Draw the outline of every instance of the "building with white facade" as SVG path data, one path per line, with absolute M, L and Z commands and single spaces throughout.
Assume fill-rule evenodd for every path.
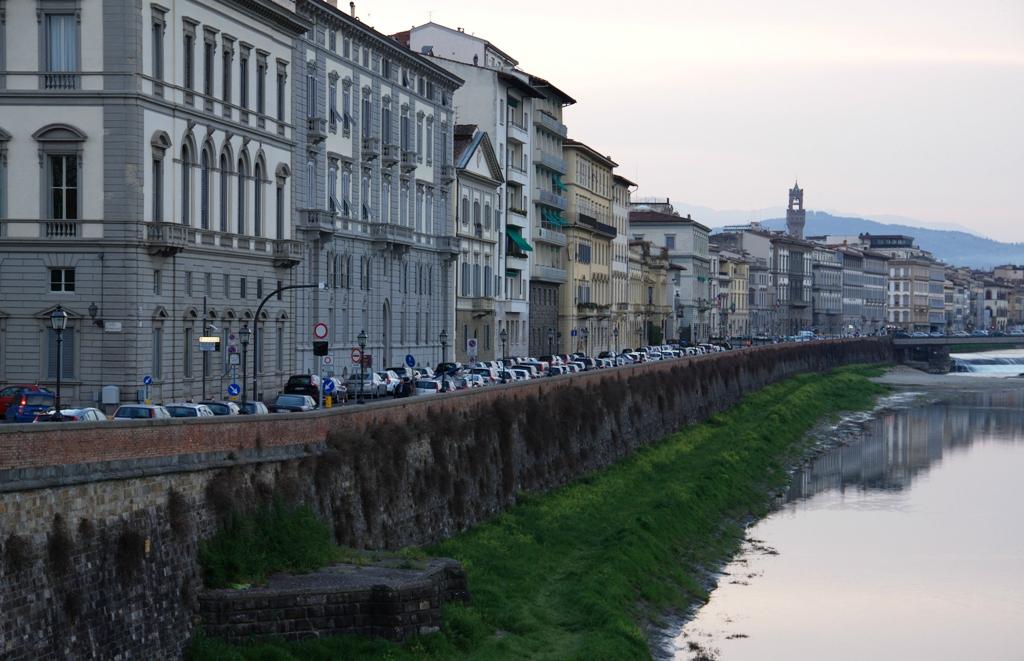
M 394 36 L 401 43 L 463 79 L 466 83 L 454 93 L 453 106 L 457 122 L 476 125 L 488 135 L 501 166 L 502 182 L 499 188 L 499 204 L 495 208 L 501 235 L 499 262 L 496 268 L 501 280 L 493 295 L 495 315 L 492 331 L 496 339 L 503 329 L 507 332 L 508 355 L 526 355 L 529 348 L 529 280 L 535 252 L 530 230 L 537 219 L 530 199 L 535 173 L 532 165 L 533 143 L 531 126 L 534 99 L 542 97 L 541 93 L 529 84 L 529 75 L 516 69 L 517 61 L 492 43 L 459 30 L 430 22 Z
M 168 0 L 158 3 L 131 3 L 121 0 L 0 2 L 2 114 L 0 120 L 0 214 L 0 276 L 9 283 L 0 315 L 0 378 L 8 382 L 37 382 L 53 387 L 59 369 L 66 404 L 96 404 L 107 385 L 106 407 L 145 396 L 164 401 L 206 396 L 225 398 L 228 383 L 241 381 L 241 368 L 229 360 L 244 325 L 256 332 L 248 349 L 249 380 L 275 390 L 294 367 L 294 299 L 272 299 L 255 318 L 261 298 L 281 285 L 294 283 L 302 253 L 293 236 L 291 157 L 295 139 L 291 99 L 293 42 L 309 25 L 294 13 L 294 2 L 261 0 Z M 49 314 L 59 305 L 70 315 L 58 367 L 56 334 L 49 326 Z M 201 335 L 220 335 L 221 352 L 200 352 L 198 340 Z
M 297 12 L 312 26 L 295 44 L 294 104 L 296 117 L 295 186 L 296 230 L 302 241 L 304 259 L 298 270 L 302 282 L 327 282 L 327 290 L 300 290 L 295 293 L 301 366 L 304 371 L 317 370 L 310 331 L 317 322 L 326 323 L 335 364 L 350 366 L 347 356 L 362 331 L 366 333 L 366 351 L 375 369 L 403 364 L 409 355 L 417 365 L 434 365 L 442 359 L 442 331 L 452 345 L 455 321 L 454 260 L 459 251 L 451 220 L 455 174 L 452 153 L 454 123 L 453 94 L 462 82 L 457 76 L 366 25 L 350 14 L 319 0 L 297 0 Z

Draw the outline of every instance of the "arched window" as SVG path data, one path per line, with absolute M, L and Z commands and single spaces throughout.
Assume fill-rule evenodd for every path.
M 182 223 L 186 225 L 191 225 L 191 178 L 193 162 L 191 150 L 187 142 L 182 148 L 182 198 L 181 202 L 182 210 Z
M 201 155 L 200 172 L 200 213 L 201 229 L 210 229 L 210 174 L 211 162 L 209 150 L 204 148 Z
M 246 183 L 248 176 L 248 168 L 244 158 L 240 158 L 238 162 L 237 179 L 237 225 L 236 232 L 242 236 L 246 233 Z
M 227 156 L 222 154 L 220 158 L 220 172 L 219 179 L 220 183 L 219 200 L 219 228 L 221 232 L 228 232 L 228 208 L 229 186 L 229 162 Z
M 254 171 L 254 183 L 253 216 L 254 221 L 253 234 L 256 236 L 263 236 L 263 231 L 262 215 L 263 207 L 263 197 L 262 193 L 263 187 L 263 171 L 262 164 L 257 162 Z

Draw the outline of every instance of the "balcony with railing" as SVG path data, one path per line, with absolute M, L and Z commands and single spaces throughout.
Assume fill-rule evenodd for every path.
M 550 244 L 560 246 L 567 246 L 567 238 L 564 233 L 547 224 L 543 224 L 535 229 L 534 236 L 536 240 Z
M 404 173 L 409 173 L 415 170 L 418 164 L 418 157 L 416 152 L 412 150 L 407 150 L 403 149 L 401 153 L 401 171 Z
M 150 255 L 171 256 L 196 243 L 197 230 L 191 226 L 179 223 L 155 222 L 143 223 L 145 232 L 144 242 Z
M 536 147 L 534 151 L 534 163 L 542 166 L 559 174 L 566 174 L 567 170 L 567 165 L 565 160 L 559 156 L 545 151 L 540 147 Z
M 617 229 L 613 226 L 609 224 L 601 222 L 595 217 L 579 212 L 578 215 L 578 224 L 588 228 L 598 233 L 613 239 L 617 236 Z
M 299 229 L 308 231 L 317 232 L 324 234 L 333 234 L 335 230 L 335 214 L 330 211 L 322 209 L 300 209 L 300 222 Z
M 79 73 L 75 72 L 45 72 L 40 75 L 40 85 L 42 89 L 51 90 L 72 90 L 79 89 L 81 85 L 81 77 Z
M 510 141 L 522 143 L 526 143 L 529 138 L 528 130 L 524 122 L 512 116 L 508 123 L 508 137 Z
M 567 283 L 567 272 L 565 268 L 546 266 L 535 263 L 530 268 L 531 280 L 536 280 L 557 283 Z
M 412 229 L 404 226 L 387 223 L 371 223 L 369 227 L 369 232 L 372 242 L 381 245 L 394 248 L 406 248 L 415 245 L 415 235 Z
M 315 145 L 327 139 L 327 126 L 326 119 L 322 117 L 307 117 L 307 142 L 311 145 Z
M 565 138 L 568 134 L 567 127 L 552 116 L 542 111 L 538 111 L 534 113 L 533 120 L 534 125 L 542 127 L 550 132 Z
M 273 240 L 273 262 L 275 267 L 282 268 L 292 268 L 302 261 L 302 242 L 296 240 L 284 239 Z
M 538 187 L 534 189 L 534 200 L 539 203 L 563 211 L 566 209 L 566 199 L 554 193 Z
M 381 156 L 382 164 L 386 166 L 389 165 L 393 165 L 399 162 L 401 158 L 401 152 L 398 145 L 390 144 L 384 144 L 382 149 Z
M 440 166 L 440 174 L 441 178 L 444 183 L 450 183 L 454 181 L 456 176 L 454 166 L 449 164 L 445 164 Z
M 380 145 L 378 137 L 364 136 L 362 140 L 362 147 L 361 151 L 363 160 L 372 160 L 377 158 L 380 154 Z

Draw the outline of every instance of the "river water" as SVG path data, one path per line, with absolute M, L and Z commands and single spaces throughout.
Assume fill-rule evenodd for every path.
M 676 659 L 779 660 L 1024 660 L 1024 501 L 1019 484 L 1024 471 L 1024 389 L 1010 390 L 925 394 L 860 424 L 850 443 L 827 452 L 797 473 L 778 510 L 751 527 L 742 551 L 726 568 L 709 600 L 681 630 L 669 651 Z M 971 380 L 968 376 L 950 375 L 951 379 Z

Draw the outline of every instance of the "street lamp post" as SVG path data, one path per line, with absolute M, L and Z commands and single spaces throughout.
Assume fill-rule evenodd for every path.
M 247 347 L 252 336 L 252 331 L 246 323 L 239 331 L 239 339 L 242 346 L 242 383 L 241 394 L 243 407 L 247 401 L 247 392 L 246 388 L 247 376 Z
M 254 327 L 258 327 L 258 323 L 262 310 L 266 303 L 276 296 L 279 296 L 282 292 L 293 289 L 298 289 L 317 288 L 321 290 L 326 289 L 326 283 L 322 282 L 314 284 L 288 285 L 279 287 L 265 296 L 258 305 L 254 319 Z M 258 351 L 263 338 L 257 333 L 255 337 L 254 348 L 252 395 L 257 396 L 257 379 L 258 375 L 257 366 L 257 361 Z M 243 393 L 245 389 L 245 361 L 243 352 Z
M 442 357 L 441 361 L 442 363 L 446 362 L 446 348 L 448 340 L 448 334 L 445 328 L 440 332 L 439 339 L 441 344 L 442 350 Z
M 617 325 L 613 329 L 612 333 L 614 340 L 614 351 L 617 356 L 619 353 L 619 346 L 618 342 L 619 334 L 619 329 Z
M 588 327 L 582 327 L 581 333 L 583 340 L 584 350 L 584 354 L 588 354 L 588 341 L 589 331 Z
M 365 351 L 367 336 L 365 330 L 361 330 L 357 337 L 358 343 L 360 350 L 360 385 L 358 403 L 361 404 L 365 403 L 364 395 L 365 381 Z
M 554 329 L 549 327 L 547 336 L 548 340 L 549 348 L 549 355 L 553 355 L 554 330 Z
M 61 406 L 61 376 L 63 364 L 62 356 L 63 352 L 62 344 L 63 342 L 63 333 L 66 328 L 68 316 L 66 311 L 59 304 L 50 316 L 51 325 L 56 334 L 57 354 L 56 377 L 55 412 L 54 420 L 60 421 L 62 419 Z
M 499 334 L 502 345 L 502 356 L 503 364 L 507 362 L 507 347 L 508 333 L 507 328 L 502 328 Z

